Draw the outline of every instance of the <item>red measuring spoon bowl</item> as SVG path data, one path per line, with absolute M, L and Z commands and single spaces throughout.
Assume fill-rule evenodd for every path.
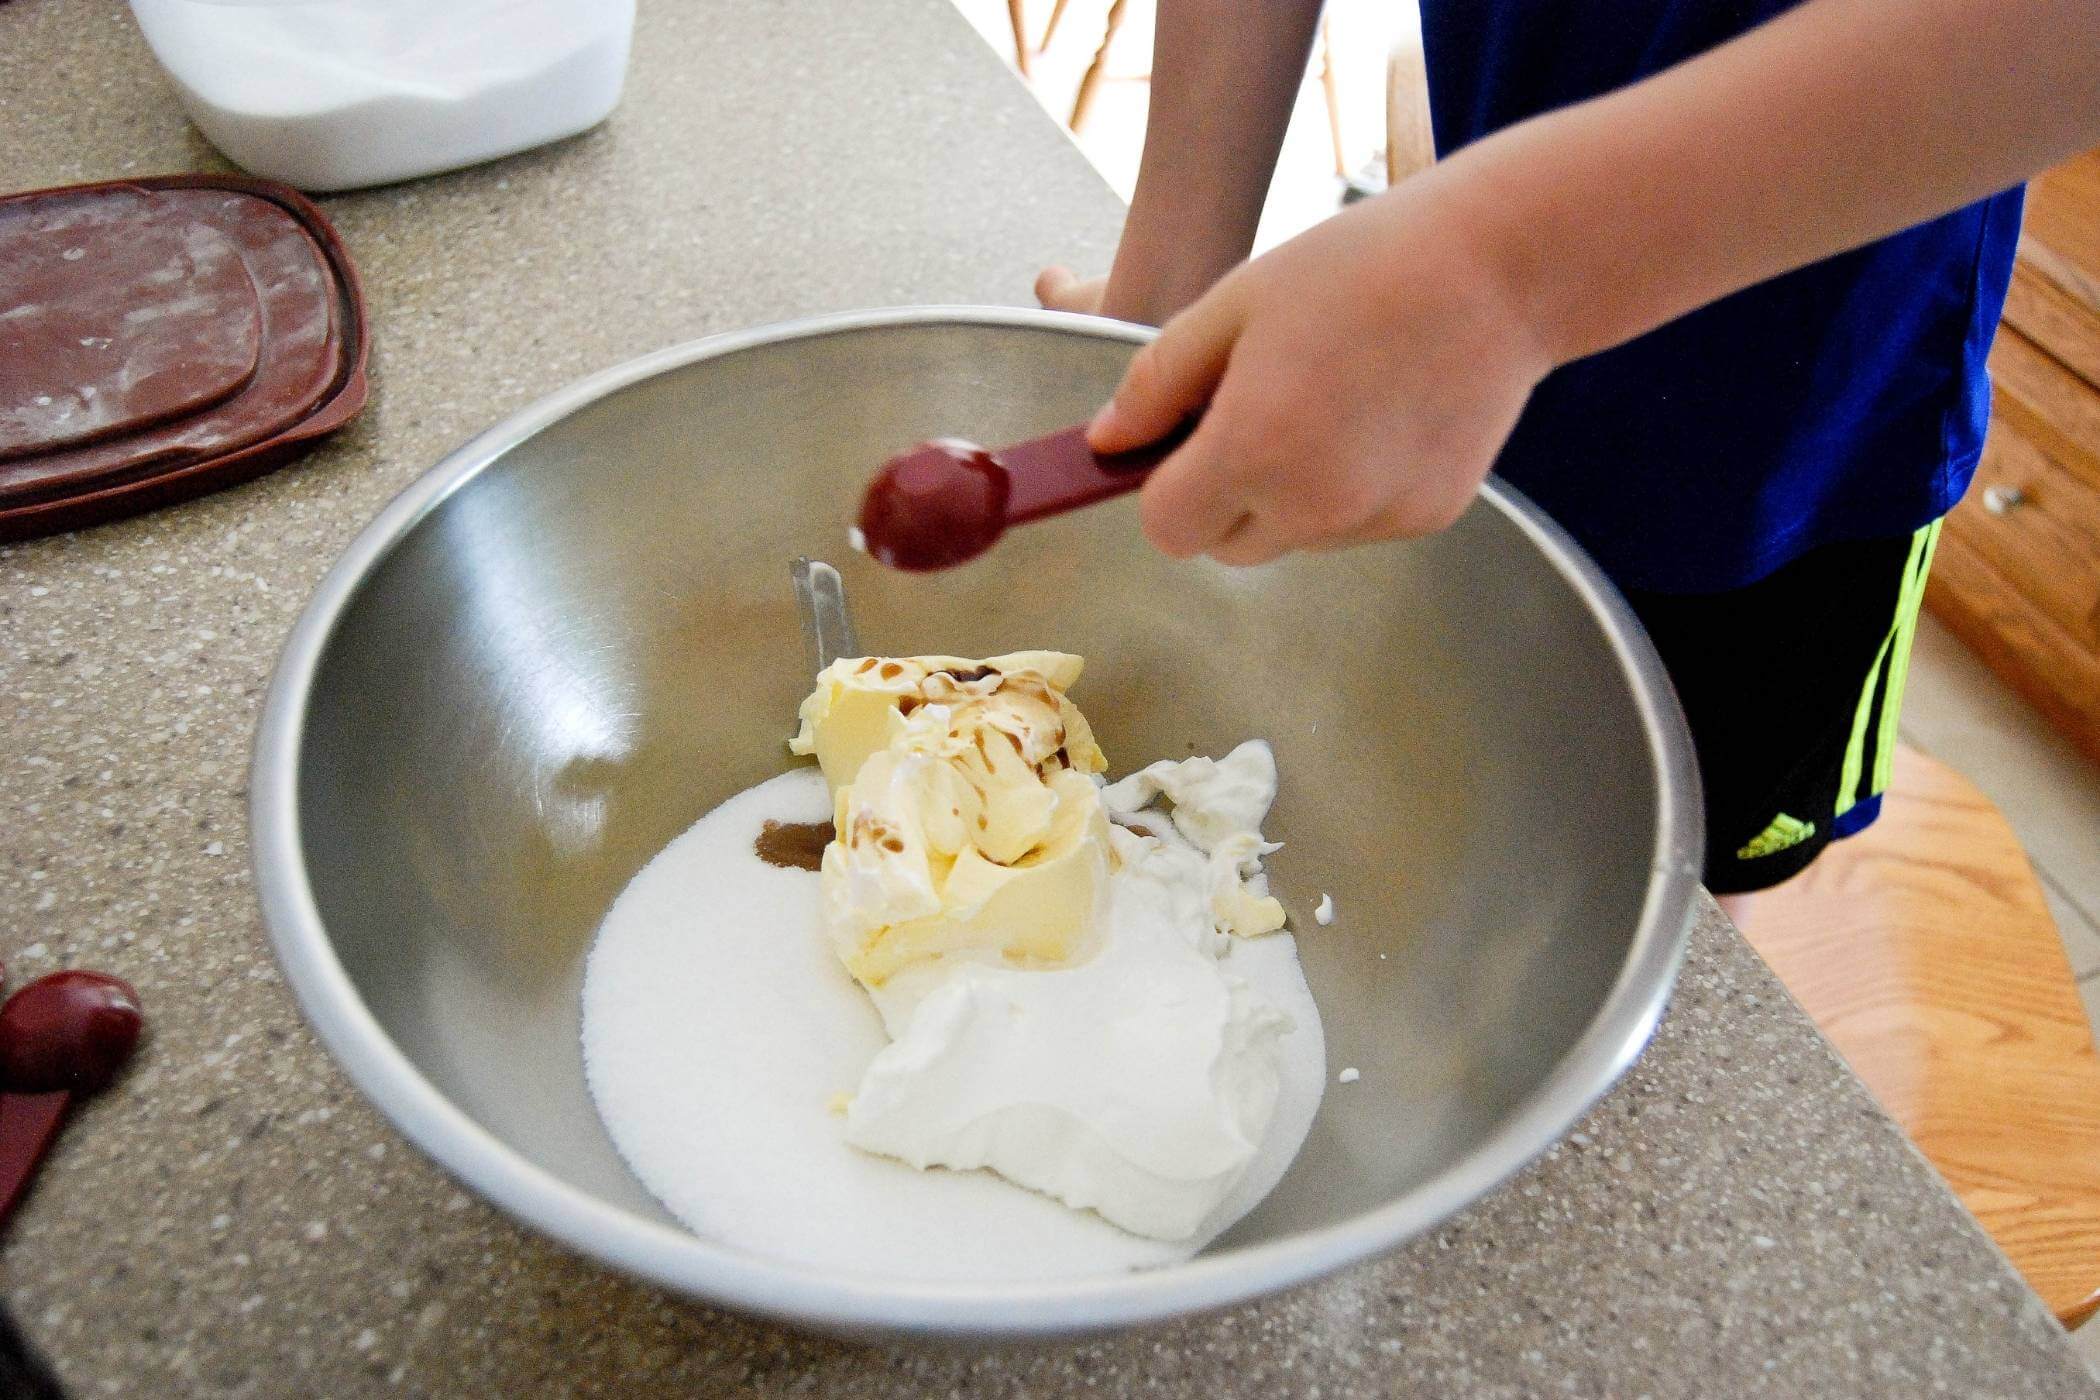
M 862 547 L 879 562 L 906 571 L 923 572 L 955 567 L 988 551 L 1008 527 L 1046 518 L 1137 489 L 1164 458 L 1186 438 L 1187 428 L 1132 452 L 1104 456 L 1089 448 L 1082 425 L 991 451 L 958 438 L 933 439 L 889 460 L 866 489 L 858 521 Z
M 53 973 L 27 984 L 0 1005 L 0 1088 L 13 1093 L 65 1092 L 87 1094 L 105 1087 L 134 1052 L 144 1022 L 137 992 L 123 979 L 93 971 L 71 970 Z

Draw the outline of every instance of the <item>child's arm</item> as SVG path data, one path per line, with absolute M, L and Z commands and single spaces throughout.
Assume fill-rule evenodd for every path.
M 1064 268 L 1046 269 L 1036 288 L 1046 305 L 1156 324 L 1189 304 L 1248 255 L 1295 98 L 1303 81 L 1321 0 L 1162 0 L 1158 8 L 1150 103 L 1138 184 L 1105 293 L 1099 281 L 1080 283 Z
M 1249 564 L 1289 550 L 1432 532 L 1464 511 L 1536 381 L 1554 366 L 1617 344 L 1735 290 L 1868 241 L 1995 191 L 2100 139 L 2100 4 L 2092 0 L 1813 0 L 1739 39 L 1627 89 L 1507 129 L 1229 274 L 1140 354 L 1092 436 L 1107 451 L 1147 442 L 1207 401 L 1212 406 L 1194 435 L 1147 483 L 1143 510 L 1146 532 L 1166 552 Z

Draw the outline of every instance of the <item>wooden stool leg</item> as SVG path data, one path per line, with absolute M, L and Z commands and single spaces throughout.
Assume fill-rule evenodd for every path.
M 1068 125 L 1076 133 L 1084 120 L 1103 75 L 1110 47 L 1123 20 L 1126 0 L 1113 0 L 1107 14 L 1103 36 L 1091 63 L 1083 75 L 1076 94 Z
M 1330 18 L 1324 13 L 1321 20 L 1320 35 L 1322 61 L 1320 80 L 1325 99 L 1332 146 L 1335 173 L 1340 179 L 1348 176 L 1339 105 Z
M 1038 53 L 1046 51 L 1050 45 L 1067 6 L 1068 0 L 1056 0 L 1040 42 L 1035 48 Z
M 1024 8 L 1024 0 L 1009 0 L 1007 4 L 1014 46 L 1016 67 L 1023 79 L 1030 78 L 1030 47 L 1027 39 Z
M 1897 747 L 1884 813 L 1872 829 L 1832 845 L 1800 877 L 1758 894 L 1742 926 L 1752 945 L 2068 1329 L 2100 1310 L 2100 1064 L 2069 963 L 2042 891 L 2012 828 L 1984 794 L 1953 769 L 1906 747 Z

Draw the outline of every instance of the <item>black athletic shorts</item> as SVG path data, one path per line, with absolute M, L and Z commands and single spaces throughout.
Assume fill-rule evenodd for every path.
M 1936 521 L 1909 536 L 1823 546 L 1748 587 L 1707 595 L 1627 594 L 1673 679 L 1694 739 L 1705 792 L 1707 839 L 1704 880 L 1714 894 L 1740 893 L 1772 886 L 1803 870 L 1829 841 L 1859 832 L 1877 817 L 1897 742 L 1897 723 L 1919 609 L 1939 529 Z

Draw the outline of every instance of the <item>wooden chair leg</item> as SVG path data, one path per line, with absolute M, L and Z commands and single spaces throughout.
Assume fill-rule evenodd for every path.
M 1124 18 L 1126 0 L 1112 0 L 1106 19 L 1103 36 L 1092 60 L 1081 79 L 1067 125 L 1076 133 L 1084 121 L 1104 73 L 1109 50 Z
M 1024 0 L 1009 0 L 1007 5 L 1014 47 L 1016 69 L 1024 79 L 1030 78 L 1030 46 L 1027 38 L 1024 9 Z
M 1337 177 L 1346 179 L 1348 174 L 1339 105 L 1330 16 L 1323 14 L 1320 27 L 1320 39 L 1322 58 L 1320 81 L 1324 95 L 1330 131 L 1335 173 Z
M 1046 51 L 1050 45 L 1067 6 L 1068 0 L 1055 0 L 1053 7 L 1040 42 L 1035 48 L 1038 53 Z
M 1434 163 L 1435 153 L 1426 71 L 1426 60 L 1419 31 L 1402 37 L 1390 53 L 1387 71 L 1386 160 L 1389 186 Z

